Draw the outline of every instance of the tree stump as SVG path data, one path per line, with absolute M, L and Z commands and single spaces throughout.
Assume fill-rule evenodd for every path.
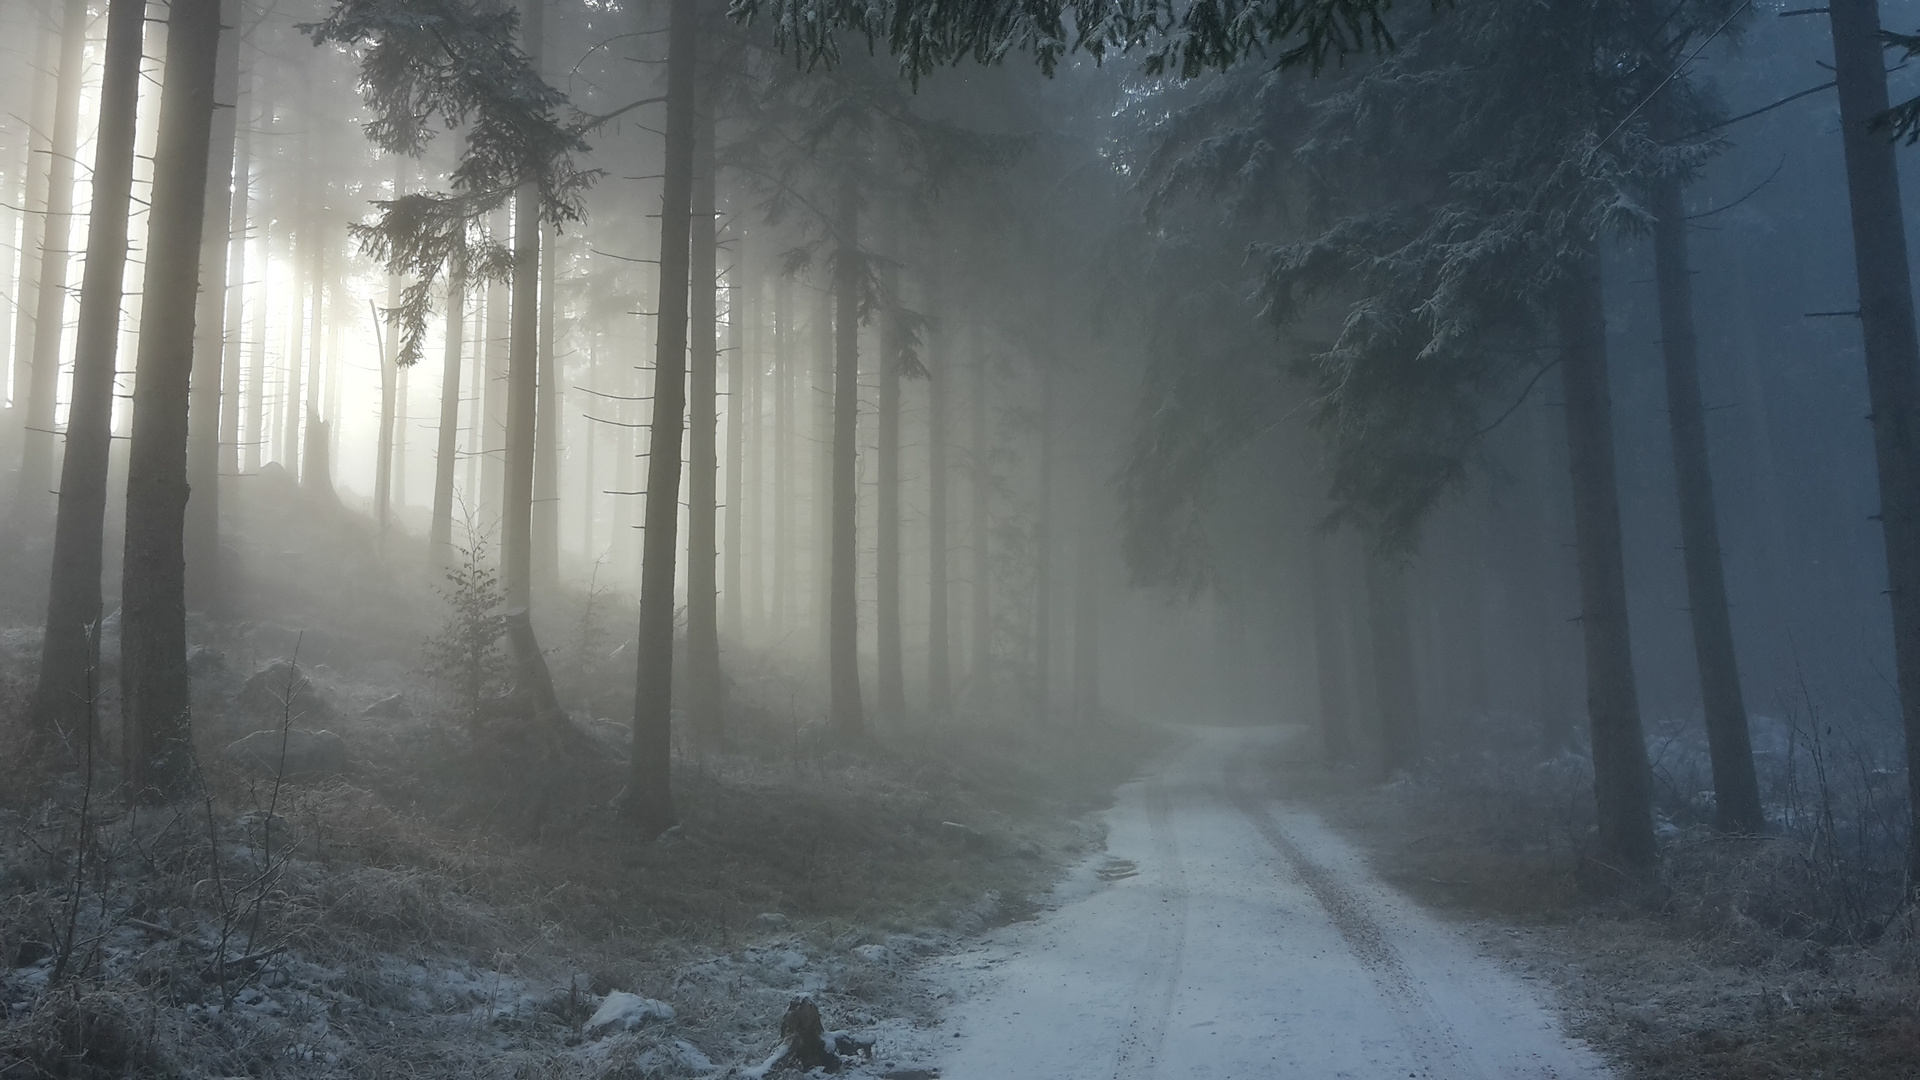
M 784 1048 L 775 1061 L 776 1067 L 797 1069 L 804 1072 L 822 1066 L 827 1072 L 838 1072 L 841 1066 L 840 1059 L 825 1046 L 823 1024 L 817 1007 L 809 998 L 801 997 L 792 1000 L 781 1021 L 781 1035 L 786 1040 Z

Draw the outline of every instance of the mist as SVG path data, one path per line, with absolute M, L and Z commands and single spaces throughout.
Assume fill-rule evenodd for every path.
M 379 1075 L 765 1076 L 822 1069 L 862 1076 L 1907 1076 L 1912 1067 L 1920 732 L 1920 348 L 1909 259 L 1920 5 L 1350 0 L 937 3 L 914 0 L 10 0 L 0 24 L 0 1076 Z

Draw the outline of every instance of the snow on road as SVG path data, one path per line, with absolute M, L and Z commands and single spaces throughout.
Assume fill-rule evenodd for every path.
M 942 1080 L 1213 1078 L 1602 1078 L 1609 1075 L 1594 1053 L 1562 1035 L 1552 1009 L 1525 981 L 1374 877 L 1359 854 L 1308 812 L 1275 802 L 1258 760 L 1285 733 L 1271 729 L 1198 730 L 1182 751 L 1145 778 L 1122 787 L 1108 816 L 1108 851 L 1075 871 L 1040 920 L 1002 928 L 973 949 L 942 961 L 934 973 L 956 1000 L 938 1034 Z

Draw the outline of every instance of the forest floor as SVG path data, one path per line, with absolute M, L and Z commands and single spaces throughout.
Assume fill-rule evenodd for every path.
M 1580 814 L 1567 809 L 1582 789 L 1536 764 L 1533 777 L 1483 776 L 1475 765 L 1382 784 L 1330 775 L 1317 764 L 1305 735 L 1272 759 L 1283 789 L 1361 847 L 1378 876 L 1455 925 L 1487 951 L 1556 989 L 1567 1029 L 1604 1053 L 1620 1076 L 1644 1080 L 1907 1080 L 1920 1076 L 1920 955 L 1911 908 L 1893 920 L 1848 917 L 1844 910 L 1868 890 L 1840 875 L 1812 882 L 1818 855 L 1782 836 L 1730 841 L 1703 829 L 1665 830 L 1661 868 L 1654 880 L 1619 889 L 1580 857 Z
M 780 1019 L 793 997 L 810 996 L 846 1048 L 853 1075 L 919 1076 L 944 993 L 920 964 L 989 927 L 1030 917 L 1059 876 L 1104 843 L 1096 812 L 1165 736 L 1115 723 L 1095 739 L 972 715 L 937 726 L 888 724 L 852 747 L 825 738 L 803 682 L 786 676 L 779 658 L 738 649 L 733 664 L 731 741 L 724 751 L 675 750 L 679 826 L 658 839 L 635 839 L 617 816 L 631 687 L 621 625 L 631 614 L 603 597 L 598 617 L 575 595 L 543 630 L 573 724 L 604 761 L 569 778 L 552 814 L 492 782 L 423 666 L 420 646 L 446 616 L 418 541 L 382 544 L 359 516 L 312 503 L 270 475 L 228 508 L 235 605 L 217 617 L 190 620 L 196 733 L 206 798 L 163 810 L 126 811 L 111 789 L 110 767 L 96 791 L 70 772 L 8 773 L 0 783 L 0 1076 L 649 1077 L 748 1075 L 781 1044 Z M 0 610 L 0 719 L 13 739 L 39 645 L 31 595 Z M 245 734 L 320 727 L 340 736 L 345 768 L 265 769 L 230 749 Z M 44 548 L 0 553 L 0 576 L 17 583 Z M 110 619 L 99 712 L 115 716 Z M 98 759 L 114 760 L 113 723 L 106 722 Z

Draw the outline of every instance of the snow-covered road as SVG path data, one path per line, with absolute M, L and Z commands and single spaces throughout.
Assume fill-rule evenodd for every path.
M 1546 994 L 1375 878 L 1360 855 L 1309 812 L 1277 802 L 1260 764 L 1264 748 L 1288 733 L 1271 729 L 1206 729 L 1149 776 L 1119 789 L 1105 853 L 1074 871 L 1052 908 L 1037 921 L 1005 927 L 936 969 L 956 1000 L 939 1034 L 943 1080 L 1198 1078 L 1599 1078 L 1609 1075 L 1594 1053 L 1563 1036 Z

